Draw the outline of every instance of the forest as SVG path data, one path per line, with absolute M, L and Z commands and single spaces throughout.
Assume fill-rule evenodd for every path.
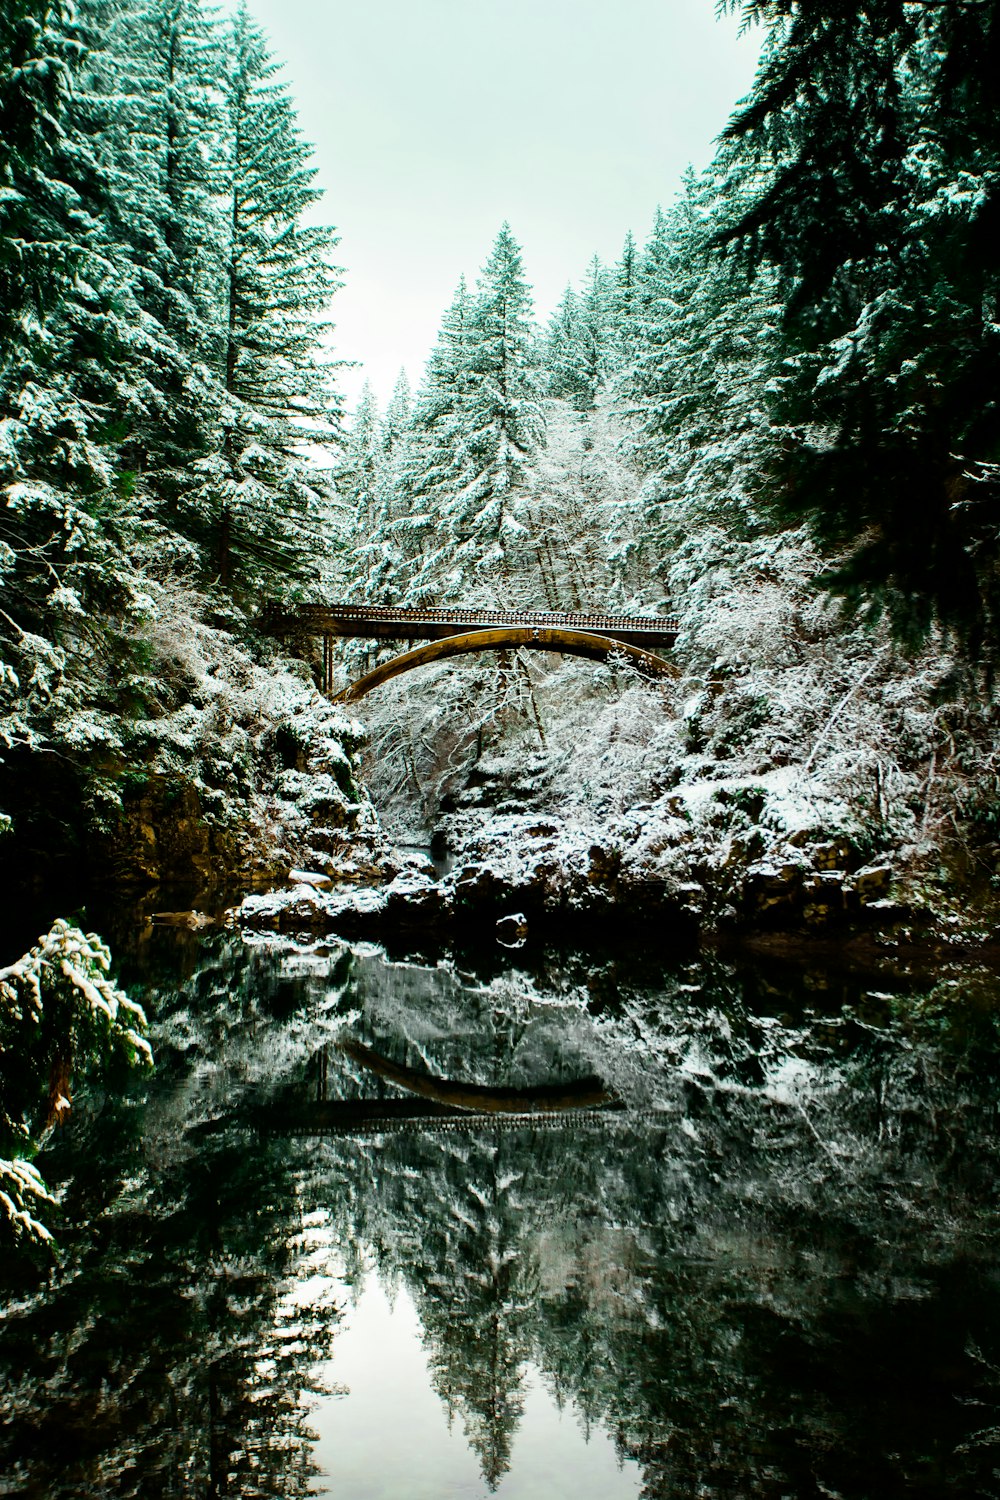
M 533 924 L 627 920 L 712 934 L 760 932 L 944 952 L 995 942 L 1000 851 L 995 670 L 1000 644 L 1000 272 L 994 255 L 1000 218 L 1000 7 L 980 0 L 750 0 L 719 5 L 764 35 L 756 83 L 720 128 L 713 164 L 686 179 L 612 264 L 582 254 L 550 319 L 537 320 L 519 243 L 508 222 L 457 286 L 417 389 L 402 379 L 382 412 L 369 387 L 351 415 L 338 394 L 336 231 L 316 226 L 314 172 L 288 87 L 247 4 L 224 16 L 192 0 L 6 0 L 0 20 L 0 801 L 5 882 L 52 930 L 2 972 L 4 1067 L 5 1210 L 16 1224 L 37 1184 L 24 1152 L 68 1105 L 68 1072 L 92 1053 L 146 1062 L 141 1013 L 111 979 L 107 945 L 64 919 L 94 886 L 192 907 L 230 904 L 242 925 L 356 933 L 440 932 L 522 911 Z M 656 687 L 613 660 L 605 667 L 515 652 L 418 674 L 350 713 L 318 692 L 316 644 L 268 638 L 263 606 L 334 599 L 677 615 L 676 678 Z M 337 659 L 343 684 L 375 656 L 354 642 Z M 429 843 L 450 858 L 447 875 L 405 846 Z

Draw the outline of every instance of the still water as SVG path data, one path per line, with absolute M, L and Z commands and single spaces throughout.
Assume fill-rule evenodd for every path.
M 764 968 L 687 955 L 635 962 L 571 953 L 406 961 L 362 945 L 273 943 L 152 930 L 119 945 L 123 982 L 147 1005 L 158 1064 L 154 1075 L 91 1087 L 38 1163 L 61 1196 L 56 1263 L 3 1267 L 5 1314 L 0 1330 L 0 1495 L 42 1497 L 345 1497 L 360 1500 L 745 1497 L 863 1500 L 1000 1495 L 1000 1283 L 998 1203 L 1000 992 L 993 975 L 965 970 L 926 980 Z
M 512 1500 L 552 1500 L 571 1480 L 573 1500 L 626 1500 L 641 1493 L 641 1468 L 635 1460 L 624 1458 L 602 1424 L 588 1430 L 573 1402 L 559 1404 L 542 1371 L 530 1362 L 521 1373 L 521 1410 L 506 1472 L 493 1492 L 484 1476 L 479 1455 L 453 1411 L 438 1398 L 417 1306 L 405 1285 L 387 1289 L 374 1270 L 340 1328 L 328 1371 L 329 1381 L 350 1393 L 349 1401 L 336 1393 L 319 1404 L 312 1417 L 318 1438 L 315 1455 L 322 1478 L 316 1485 L 318 1495 L 373 1500 L 405 1495 L 415 1500 L 435 1500 L 439 1497 L 473 1500 L 495 1492 Z

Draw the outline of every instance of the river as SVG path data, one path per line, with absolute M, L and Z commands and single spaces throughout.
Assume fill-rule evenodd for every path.
M 118 940 L 122 981 L 149 1011 L 156 1071 L 83 1092 L 39 1163 L 61 1195 L 56 1263 L 9 1262 L 0 1339 L 0 1494 L 51 1500 L 85 1497 L 332 1497 L 367 1500 L 746 1497 L 864 1500 L 1000 1494 L 1000 1268 L 997 1200 L 1000 985 L 983 970 L 954 970 L 930 979 L 679 954 L 489 951 L 452 958 L 390 959 L 378 948 L 146 927 Z

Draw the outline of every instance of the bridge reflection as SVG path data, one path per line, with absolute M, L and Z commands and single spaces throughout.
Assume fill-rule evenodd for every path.
M 623 1108 L 622 1103 L 597 1075 L 555 1083 L 520 1087 L 495 1087 L 449 1079 L 400 1063 L 350 1038 L 335 1044 L 333 1051 L 401 1090 L 410 1097 L 366 1098 L 326 1097 L 331 1048 L 324 1048 L 314 1057 L 315 1091 L 314 1099 L 291 1098 L 269 1105 L 259 1122 L 270 1133 L 293 1135 L 360 1135 L 416 1124 L 446 1129 L 451 1122 L 463 1127 L 554 1123 L 570 1113 L 575 1120 Z

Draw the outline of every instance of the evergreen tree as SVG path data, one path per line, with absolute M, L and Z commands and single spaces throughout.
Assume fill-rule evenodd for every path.
M 611 308 L 611 279 L 596 254 L 590 264 L 580 303 L 581 370 L 585 395 L 583 409 L 592 411 L 613 367 Z
M 581 327 L 579 300 L 573 286 L 568 284 L 562 298 L 550 318 L 542 351 L 542 361 L 546 376 L 546 392 L 550 397 L 567 400 L 578 406 L 586 394 L 586 385 L 580 365 Z
M 405 375 L 401 375 L 385 418 L 380 419 L 372 386 L 367 380 L 347 436 L 344 467 L 338 477 L 339 486 L 353 513 L 356 542 L 349 565 L 350 589 L 369 601 L 397 602 L 406 587 L 405 556 L 398 533 L 400 476 L 405 467 L 408 429 L 405 416 L 410 399 Z
M 624 243 L 621 259 L 612 271 L 608 293 L 608 310 L 614 366 L 616 370 L 627 368 L 631 362 L 635 348 L 639 274 L 639 258 L 633 234 L 629 230 Z
M 405 369 L 401 369 L 388 404 L 381 430 L 382 447 L 388 461 L 398 460 L 405 451 L 409 438 L 412 422 L 412 400 L 409 382 Z
M 43 354 L 45 342 L 43 320 L 72 290 L 73 272 L 93 223 L 95 165 L 66 130 L 71 85 L 70 68 L 80 45 L 68 23 L 70 7 L 56 0 L 17 0 L 0 11 L 0 182 L 4 188 L 0 203 L 0 376 L 5 404 Z
M 376 398 L 370 381 L 366 380 L 356 412 L 347 430 L 344 447 L 344 463 L 338 475 L 339 488 L 353 510 L 357 531 L 362 538 L 368 538 L 378 525 L 379 512 L 382 445 L 381 440 L 381 425 Z
M 599 394 L 616 363 L 612 303 L 612 283 L 608 272 L 595 255 L 588 270 L 587 278 L 581 295 L 568 287 L 550 322 L 543 350 L 543 362 L 547 375 L 547 395 L 568 400 L 579 410 L 586 412 L 594 410 Z
M 689 173 L 672 212 L 658 215 L 644 261 L 642 312 L 636 319 L 635 365 L 621 380 L 622 395 L 635 423 L 637 457 L 646 474 L 647 544 L 652 543 L 652 566 L 670 565 L 676 550 L 714 532 L 732 542 L 760 528 L 767 512 L 761 491 L 768 437 L 765 391 L 779 372 L 785 348 L 777 332 L 778 307 L 773 275 L 752 273 L 733 261 L 721 261 L 711 248 L 721 213 L 718 170 L 712 169 L 700 179 Z
M 88 136 L 74 112 L 75 76 L 82 49 L 67 6 L 46 0 L 23 0 L 0 15 L 0 476 L 3 507 L 0 528 L 0 745 L 35 744 L 61 716 L 79 708 L 79 675 L 106 672 L 108 662 L 128 657 L 129 624 L 119 630 L 136 600 L 122 550 L 123 496 L 105 443 L 128 361 L 129 286 L 108 258 L 102 224 L 108 189 Z M 91 722 L 88 732 L 96 739 L 104 732 Z
M 408 499 L 408 535 L 399 527 L 401 543 L 415 563 L 419 560 L 424 564 L 417 572 L 413 587 L 415 600 L 435 594 L 437 585 L 432 570 L 426 567 L 426 556 L 431 550 L 431 538 L 444 498 L 459 484 L 463 404 L 468 382 L 468 353 L 471 334 L 472 300 L 463 275 L 443 320 L 414 404 L 405 480 Z
M 86 58 L 87 110 L 96 123 L 102 164 L 111 185 L 105 225 L 112 252 L 127 269 L 145 335 L 130 361 L 130 400 L 123 404 L 115 437 L 120 460 L 148 529 L 147 559 L 212 569 L 217 549 L 212 527 L 191 497 L 198 487 L 198 468 L 212 453 L 216 433 L 224 231 L 223 123 L 220 86 L 222 54 L 218 36 L 196 0 L 80 0 L 89 51 Z
M 651 305 L 658 299 L 668 278 L 673 252 L 673 240 L 669 219 L 659 204 L 656 209 L 652 228 L 636 267 L 633 300 L 636 319 L 640 322 L 649 315 Z
M 143 397 L 127 411 L 117 443 L 124 464 L 136 477 L 136 501 L 152 524 L 150 537 L 159 567 L 172 555 L 252 594 L 275 574 L 315 572 L 311 558 L 330 493 L 321 469 L 301 463 L 300 450 L 308 444 L 315 455 L 335 430 L 337 407 L 328 363 L 319 356 L 324 327 L 320 320 L 337 280 L 328 260 L 332 234 L 302 225 L 302 215 L 318 196 L 289 101 L 259 35 L 242 8 L 224 37 L 195 0 L 82 0 L 92 51 L 88 64 L 91 112 L 101 125 L 101 156 L 114 188 L 108 227 L 144 315 L 146 349 L 136 349 L 132 377 Z
M 753 192 L 739 194 L 717 241 L 740 247 L 754 267 L 772 262 L 782 273 L 788 304 L 783 326 L 790 358 L 777 392 L 768 480 L 785 514 L 809 519 L 818 538 L 840 557 L 832 581 L 850 599 L 888 606 L 900 633 L 917 637 L 936 619 L 955 631 L 973 652 L 994 658 L 1000 646 L 1000 572 L 996 520 L 1000 498 L 1000 354 L 995 336 L 1000 290 L 995 248 L 1000 211 L 1000 120 L 994 94 L 1000 50 L 1000 9 L 972 0 L 791 5 L 785 0 L 747 0 L 744 16 L 770 25 L 770 39 L 753 93 L 726 132 L 755 175 Z
M 309 470 L 297 454 L 301 445 L 322 443 L 337 433 L 338 402 L 332 387 L 330 362 L 322 357 L 323 316 L 338 280 L 328 258 L 335 242 L 332 230 L 302 224 L 304 213 L 320 195 L 285 87 L 274 81 L 276 67 L 242 4 L 233 22 L 227 74 L 228 230 L 222 298 L 221 403 L 216 451 L 203 466 L 203 480 L 195 496 L 207 511 L 213 502 L 219 506 L 219 576 L 226 585 L 238 565 L 244 587 L 277 573 L 310 573 L 324 511 L 320 470 Z
M 544 435 L 544 421 L 540 404 L 531 298 L 523 273 L 519 249 L 506 223 L 501 229 L 479 281 L 468 329 L 451 426 L 457 470 L 453 483 L 442 489 L 439 503 L 443 538 L 432 564 L 447 594 L 463 592 L 474 582 L 493 595 L 509 593 L 512 552 L 523 542 L 524 530 L 518 512 L 530 480 L 530 463 Z

